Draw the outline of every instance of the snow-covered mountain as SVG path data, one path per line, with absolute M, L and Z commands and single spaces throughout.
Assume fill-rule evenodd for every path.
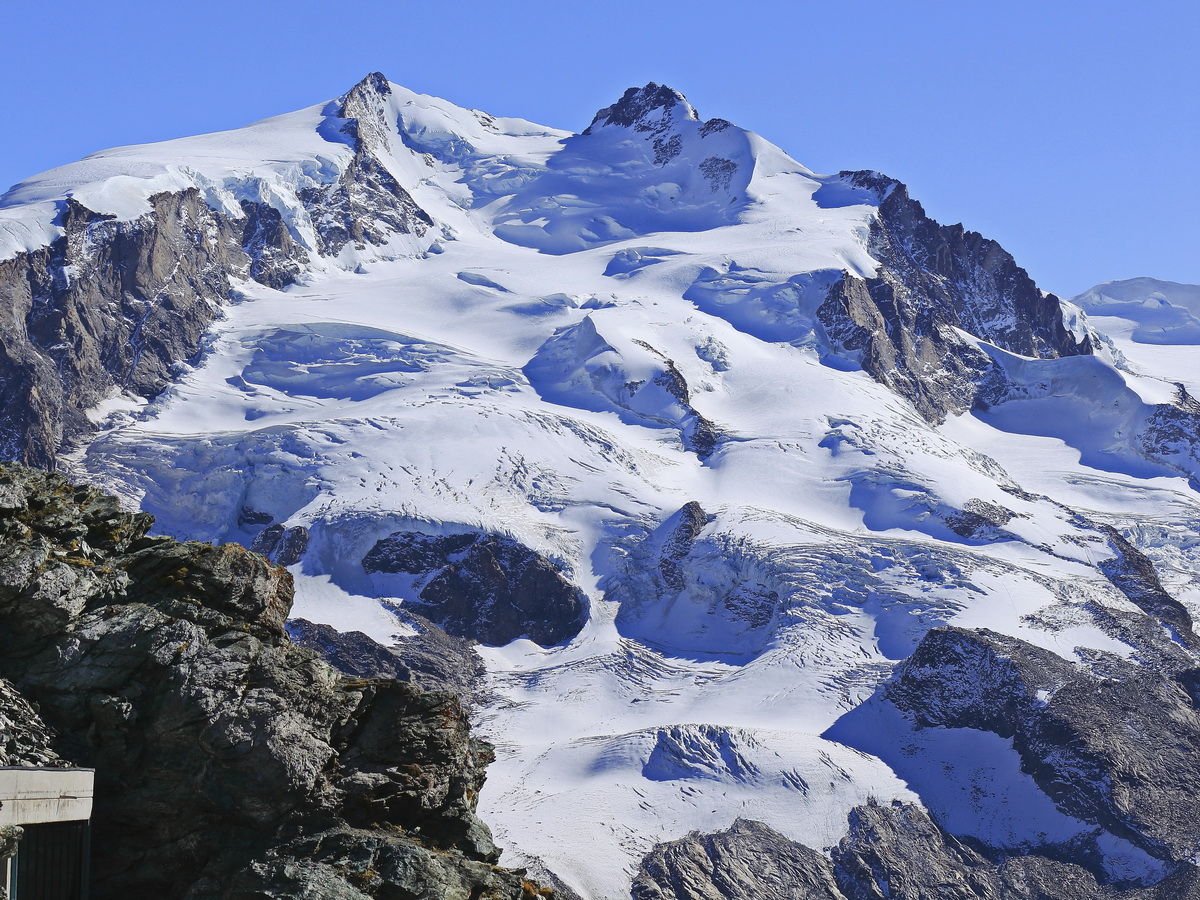
M 936 857 L 928 843 L 883 840 L 888 829 L 927 829 L 969 891 L 919 896 L 1051 896 L 984 891 L 986 884 L 1072 883 L 1070 898 L 1157 885 L 1163 896 L 1194 896 L 1200 842 L 1197 644 L 1191 619 L 1200 604 L 1199 377 L 1192 289 L 1103 285 L 1067 304 L 1043 292 L 996 242 L 931 221 L 901 183 L 870 171 L 818 176 L 754 133 L 698 113 L 669 87 L 633 88 L 576 134 L 460 108 L 370 76 L 339 100 L 220 134 L 107 151 L 18 184 L 0 199 L 1 436 L 8 454 L 82 473 L 151 512 L 170 535 L 252 545 L 294 572 L 300 618 L 405 647 L 436 626 L 477 642 L 486 667 L 475 721 L 498 751 L 479 805 L 512 865 L 526 865 L 590 899 L 644 897 L 770 895 L 766 881 L 736 889 L 714 875 L 748 833 L 812 861 L 811 896 L 857 896 L 851 886 L 900 879 Z M 679 860 L 700 853 L 713 893 L 689 893 Z

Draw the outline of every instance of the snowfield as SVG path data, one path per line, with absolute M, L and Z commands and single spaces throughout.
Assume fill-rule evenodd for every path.
M 479 805 L 510 865 L 549 869 L 588 900 L 626 898 L 639 861 L 655 844 L 752 817 L 818 849 L 838 842 L 850 809 L 870 798 L 921 802 L 947 830 L 1014 849 L 1070 840 L 1097 827 L 1062 813 L 1021 768 L 1011 741 L 970 729 L 919 729 L 876 691 L 931 627 L 949 624 L 1008 633 L 1073 661 L 1084 651 L 1129 658 L 1136 650 L 1105 625 L 1104 610 L 1138 611 L 1099 567 L 1115 553 L 1098 526 L 1111 524 L 1154 561 L 1169 591 L 1200 613 L 1200 503 L 1186 456 L 1148 456 L 1140 438 L 1156 407 L 1200 386 L 1200 288 L 1102 285 L 1076 301 L 1101 350 L 1094 356 L 1033 360 L 978 341 L 1016 387 L 1005 404 L 932 424 L 832 344 L 816 312 L 837 278 L 875 275 L 867 240 L 881 197 L 840 177 L 814 174 L 757 135 L 720 120 L 702 121 L 684 100 L 598 121 L 581 135 L 487 115 L 394 86 L 378 100 L 374 152 L 435 224 L 427 233 L 320 257 L 314 223 L 296 191 L 331 183 L 350 163 L 351 147 L 330 132 L 328 103 L 221 134 L 108 151 L 19 184 L 0 200 L 0 257 L 53 240 L 55 206 L 67 197 L 121 219 L 143 215 L 151 193 L 197 187 L 211 206 L 237 218 L 244 197 L 271 204 L 312 259 L 302 282 L 280 292 L 248 281 L 173 386 L 148 405 L 118 394 L 92 413 L 102 430 L 68 465 L 158 516 L 158 530 L 180 537 L 251 543 L 267 521 L 310 534 L 296 574 L 298 616 L 389 642 L 410 631 L 393 610 L 418 601 L 421 577 L 366 572 L 362 560 L 380 540 L 402 531 L 437 537 L 478 531 L 509 537 L 554 563 L 589 602 L 584 628 L 564 644 L 480 646 L 489 677 L 475 721 L 498 751 Z M 1122 878 L 1153 880 L 1161 865 L 1121 837 L 1103 835 L 1105 866 Z

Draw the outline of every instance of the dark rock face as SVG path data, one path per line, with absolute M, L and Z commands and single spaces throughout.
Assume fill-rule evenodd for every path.
M 633 883 L 633 900 L 719 900 L 723 898 L 757 898 L 761 900 L 845 900 L 835 884 L 831 862 L 820 853 L 786 838 L 764 824 L 740 818 L 726 831 L 709 835 L 693 833 L 682 839 L 658 846 L 644 858 Z
M 531 898 L 537 888 L 493 864 L 498 852 L 473 810 L 491 749 L 471 737 L 457 699 L 398 682 L 342 677 L 312 652 L 289 644 L 282 626 L 292 603 L 289 574 L 236 545 L 214 546 L 146 536 L 150 516 L 122 512 L 114 499 L 46 473 L 0 467 L 0 674 L 38 707 L 60 758 L 97 769 L 93 865 L 95 897 L 229 898 L 270 897 L 376 898 L 459 897 Z
M 1150 560 L 1111 526 L 1099 525 L 1098 529 L 1107 536 L 1116 556 L 1099 564 L 1099 568 L 1122 593 L 1149 616 L 1171 627 L 1183 642 L 1194 650 L 1200 649 L 1200 642 L 1195 635 L 1192 618 L 1184 605 L 1169 594 L 1163 586 Z
M 1015 535 L 1003 528 L 1013 519 L 1013 512 L 1005 507 L 973 497 L 965 503 L 959 512 L 945 516 L 945 521 L 948 528 L 959 536 L 973 541 L 986 542 L 1015 539 Z
M 1200 742 L 1200 715 L 1185 686 L 1195 660 L 1180 649 L 1174 659 L 1166 648 L 1153 667 L 1113 658 L 1105 660 L 1101 671 L 1070 663 L 1047 650 L 982 629 L 939 628 L 928 633 L 911 657 L 901 664 L 885 696 L 913 716 L 919 726 L 969 727 L 1011 737 L 1025 769 L 1064 812 L 1099 825 L 1167 863 L 1176 864 L 1194 858 L 1200 847 L 1200 764 L 1194 750 Z
M 926 216 L 920 204 L 909 198 L 905 185 L 874 172 L 845 172 L 840 175 L 851 186 L 875 191 L 880 200 L 878 216 L 872 224 L 867 250 L 882 264 L 877 277 L 868 279 L 845 278 L 835 285 L 817 313 L 835 347 L 861 357 L 866 372 L 913 402 L 922 415 L 934 423 L 971 408 L 993 366 L 989 358 L 952 331 L 957 327 L 1009 351 L 1028 356 L 1051 358 L 1091 353 L 1090 341 L 1077 342 L 1064 325 L 1057 297 L 1043 294 L 1001 246 L 959 225 L 942 226 Z
M 267 557 L 278 565 L 289 566 L 300 561 L 307 549 L 310 535 L 306 528 L 299 526 L 285 528 L 277 523 L 267 527 L 256 536 L 250 547 L 252 551 Z
M 241 245 L 250 258 L 249 274 L 252 279 L 271 288 L 281 289 L 295 282 L 303 270 L 305 251 L 292 237 L 279 211 L 265 204 L 258 204 L 243 200 L 240 204 L 245 217 L 241 238 Z
M 5 388 L 0 399 L 0 456 L 52 468 L 60 445 L 87 432 L 90 426 L 82 413 L 117 387 L 150 399 L 171 380 L 173 364 L 196 355 L 204 332 L 231 291 L 231 279 L 250 277 L 277 287 L 294 281 L 302 254 L 275 211 L 263 205 L 243 203 L 246 220 L 234 220 L 209 208 L 197 189 L 151 196 L 151 213 L 126 223 L 94 213 L 73 200 L 67 200 L 59 221 L 66 234 L 48 246 L 0 262 L 0 382 Z
M 400 607 L 395 613 L 417 631 L 416 635 L 398 637 L 391 646 L 383 646 L 360 632 L 340 632 L 328 626 L 297 619 L 288 621 L 287 630 L 294 643 L 320 653 L 329 663 L 343 673 L 354 677 L 387 678 L 413 683 L 425 690 L 452 692 L 466 704 L 474 699 L 485 670 L 481 659 L 470 641 L 450 635 L 431 622 Z
M 393 126 L 383 119 L 383 99 L 392 93 L 384 75 L 376 72 L 369 75 L 346 94 L 336 112 L 337 118 L 346 120 L 341 130 L 352 142 L 354 157 L 337 181 L 325 186 L 301 190 L 298 195 L 310 212 L 318 237 L 320 254 L 334 257 L 349 243 L 363 249 L 366 244 L 383 245 L 394 234 L 424 234 L 433 221 L 417 204 L 382 162 L 379 154 L 388 147 Z
M 972 408 L 979 383 L 993 371 L 991 358 L 935 322 L 942 314 L 930 307 L 912 309 L 896 308 L 894 288 L 879 279 L 862 280 L 846 275 L 832 288 L 817 313 L 832 344 L 844 354 L 859 357 L 864 370 L 882 384 L 909 400 L 928 421 L 940 422 L 948 415 Z
M 523 636 L 546 647 L 571 639 L 579 633 L 586 618 L 586 598 L 548 559 L 509 537 L 491 534 L 431 536 L 410 532 L 399 532 L 378 542 L 362 561 L 367 573 L 407 574 L 424 576 L 418 595 L 426 615 L 452 635 L 501 646 Z
M 1194 487 L 1200 486 L 1200 402 L 1191 396 L 1183 386 L 1177 384 L 1175 397 L 1172 403 L 1154 404 L 1147 417 L 1138 441 L 1141 452 L 1149 459 L 1165 463 L 1190 477 Z
M 685 585 L 679 562 L 689 553 L 696 539 L 707 524 L 709 518 L 697 501 L 690 501 L 680 509 L 676 526 L 664 542 L 659 563 L 659 570 L 667 587 L 674 592 L 682 591 Z
M 850 897 L 902 898 L 906 900 L 967 900 L 999 897 L 996 873 L 985 857 L 939 829 L 918 806 L 894 804 L 889 807 L 869 804 L 854 809 L 849 816 L 849 833 L 838 845 L 833 862 L 838 883 Z
M 432 536 L 414 532 L 398 532 L 377 543 L 363 559 L 364 570 L 368 572 L 403 573 L 418 575 L 427 573 L 445 566 L 450 558 L 466 551 L 480 536 L 476 533 L 468 533 Z
M 1195 869 L 1189 866 L 1154 886 L 1121 888 L 1100 884 L 1092 874 L 1078 865 L 1036 854 L 991 859 L 942 830 L 918 807 L 897 802 L 886 806 L 870 803 L 853 810 L 850 817 L 850 831 L 832 852 L 837 884 L 848 900 L 973 900 L 979 898 L 1002 900 L 1161 900 L 1200 897 L 1200 880 Z
M 671 112 L 678 105 L 685 109 L 685 117 L 694 120 L 699 118 L 681 93 L 669 87 L 651 82 L 641 88 L 628 88 L 618 102 L 597 112 L 591 124 L 582 134 L 590 134 L 596 128 L 608 125 L 630 128 L 640 132 L 650 132 L 657 135 L 669 128 Z
M 885 806 L 871 802 L 850 812 L 849 830 L 829 858 L 757 822 L 739 820 L 727 831 L 711 835 L 694 834 L 657 847 L 644 858 L 634 881 L 633 900 L 732 900 L 749 897 L 765 900 L 1045 900 L 1192 900 L 1200 895 L 1200 879 L 1195 868 L 1188 866 L 1154 886 L 1121 888 L 1100 884 L 1088 870 L 1071 863 L 1035 854 L 992 859 L 942 830 L 918 807 L 900 802 Z
M 411 682 L 411 673 L 397 655 L 365 634 L 357 631 L 341 632 L 330 626 L 301 619 L 290 619 L 286 627 L 287 633 L 294 644 L 317 652 L 337 670 L 348 676 L 359 678 L 379 678 Z

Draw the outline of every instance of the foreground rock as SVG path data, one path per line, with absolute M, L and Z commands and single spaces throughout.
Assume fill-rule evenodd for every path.
M 539 891 L 517 874 L 493 866 L 499 853 L 473 810 L 491 749 L 471 737 L 458 699 L 398 682 L 343 677 L 311 651 L 291 645 L 282 629 L 292 601 L 290 575 L 244 549 L 149 537 L 150 516 L 121 512 L 114 499 L 42 472 L 0 467 L 0 673 L 37 706 L 58 757 L 97 769 L 93 862 L 94 896 L 181 898 L 531 898 Z M 11 706 L 26 723 L 8 728 L 27 762 L 48 754 L 37 722 L 17 703 Z
M 382 645 L 360 632 L 340 632 L 330 626 L 301 619 L 288 620 L 288 633 L 294 643 L 316 651 L 338 670 L 353 677 L 386 678 L 410 682 L 425 690 L 452 692 L 468 705 L 475 698 L 485 671 L 483 663 L 472 642 L 451 635 L 427 620 L 401 607 L 395 613 L 418 633 L 407 636 L 396 636 L 391 646 Z

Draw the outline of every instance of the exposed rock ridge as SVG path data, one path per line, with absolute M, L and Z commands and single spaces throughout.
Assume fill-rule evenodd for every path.
M 660 573 L 667 588 L 676 593 L 684 589 L 685 583 L 680 566 L 691 550 L 696 539 L 707 525 L 709 517 L 697 501 L 689 501 L 679 510 L 675 527 L 664 541 L 658 565 Z
M 208 207 L 197 188 L 149 197 L 150 213 L 125 223 L 91 211 L 73 199 L 66 200 L 58 221 L 65 233 L 48 246 L 0 261 L 0 402 L 0 456 L 52 469 L 60 446 L 88 432 L 90 425 L 83 412 L 118 390 L 151 399 L 170 381 L 175 364 L 198 353 L 200 338 L 232 291 L 232 280 L 250 278 L 277 288 L 292 282 L 299 271 L 303 252 L 291 237 L 278 212 L 264 204 L 242 203 L 245 219 L 233 219 Z
M 309 211 L 316 231 L 320 254 L 334 257 L 350 243 L 361 249 L 367 244 L 384 245 L 395 234 L 423 235 L 434 222 L 401 185 L 384 161 L 392 153 L 391 133 L 394 128 L 384 114 L 385 98 L 392 93 L 390 85 L 382 74 L 375 72 L 367 76 L 342 98 L 335 115 L 346 121 L 340 130 L 350 138 L 354 151 L 351 162 L 333 183 L 301 190 L 298 195 Z
M 1086 667 L 1020 640 L 983 629 L 969 630 L 947 627 L 930 631 L 910 658 L 901 664 L 884 695 L 922 726 L 973 728 L 1012 738 L 1024 768 L 1065 813 L 1101 826 L 1175 868 L 1200 852 L 1200 765 L 1194 749 L 1200 742 L 1200 715 L 1188 688 L 1196 657 L 1149 630 L 1137 637 L 1132 630 L 1126 636 L 1138 646 L 1148 637 L 1159 646 L 1144 646 L 1141 664 L 1108 655 Z M 1135 630 L 1140 623 L 1132 618 L 1127 627 Z
M 842 172 L 840 177 L 853 187 L 873 190 L 879 198 L 878 213 L 871 226 L 867 249 L 881 264 L 876 277 L 861 280 L 847 276 L 835 286 L 817 314 L 836 345 L 862 357 L 863 366 L 875 378 L 911 400 L 924 417 L 935 423 L 972 407 L 981 381 L 995 368 L 985 354 L 955 332 L 957 328 L 1011 352 L 1045 359 L 1092 353 L 1090 339 L 1077 340 L 1064 324 L 1059 298 L 1040 291 L 1026 273 L 999 244 L 959 225 L 943 226 L 928 217 L 901 182 L 870 171 Z
M 1098 529 L 1105 534 L 1116 553 L 1115 558 L 1099 563 L 1099 568 L 1119 590 L 1146 614 L 1172 628 L 1179 639 L 1193 650 L 1200 650 L 1200 641 L 1194 633 L 1194 623 L 1186 607 L 1165 590 L 1151 561 L 1110 525 L 1098 524 Z
M 682 839 L 657 846 L 643 860 L 633 883 L 633 900 L 717 900 L 721 898 L 752 897 L 767 900 L 846 900 L 835 884 L 831 862 L 820 853 L 785 837 L 762 823 L 739 818 L 727 831 L 703 836 L 695 831 Z
M 642 88 L 630 87 L 616 103 L 597 112 L 592 122 L 583 134 L 591 134 L 596 127 L 615 126 L 627 128 L 657 136 L 669 129 L 676 111 L 681 111 L 685 120 L 698 120 L 698 115 L 681 93 L 665 85 L 650 82 Z
M 857 359 L 868 374 L 910 402 L 926 420 L 936 423 L 951 415 L 973 407 L 981 383 L 998 375 L 991 358 L 953 332 L 932 307 L 916 308 L 896 305 L 894 287 L 881 279 L 860 279 L 847 274 L 833 285 L 816 313 L 834 347 L 843 354 Z
M 941 829 L 917 806 L 901 803 L 882 805 L 872 801 L 851 811 L 848 834 L 826 856 L 759 823 L 739 818 L 727 831 L 709 835 L 693 834 L 655 847 L 643 860 L 633 883 L 633 900 L 804 900 L 1192 900 L 1200 896 L 1200 879 L 1195 868 L 1188 866 L 1155 885 L 1119 887 L 1101 884 L 1089 871 L 1072 863 L 1037 854 L 991 858 Z
M 499 853 L 473 811 L 491 748 L 470 737 L 462 707 L 451 694 L 426 693 L 401 682 L 342 677 L 314 653 L 290 644 L 282 627 L 293 600 L 289 573 L 236 545 L 215 546 L 147 536 L 150 516 L 122 512 L 114 499 L 90 488 L 76 488 L 54 474 L 0 466 L 0 674 L 38 705 L 61 758 L 97 768 L 92 896 L 183 898 L 481 898 L 532 899 L 541 889 L 494 864 Z

